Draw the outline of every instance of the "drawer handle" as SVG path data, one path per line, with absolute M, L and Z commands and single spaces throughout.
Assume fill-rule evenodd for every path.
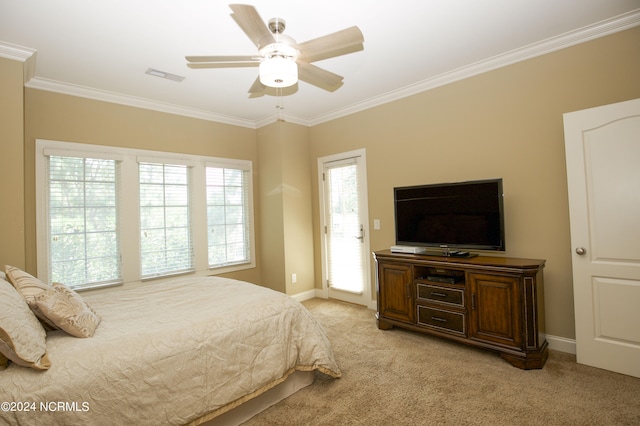
M 430 295 L 441 297 L 447 297 L 447 294 L 439 292 L 431 292 Z
M 432 316 L 431 318 L 434 322 L 435 321 L 446 323 L 448 321 L 445 319 L 440 317 L 436 317 Z

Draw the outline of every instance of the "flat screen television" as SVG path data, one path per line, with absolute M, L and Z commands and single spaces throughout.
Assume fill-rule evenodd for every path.
M 402 246 L 444 247 L 459 250 L 486 250 L 505 251 L 504 217 L 502 179 L 491 179 L 453 183 L 446 183 L 394 188 L 396 244 Z

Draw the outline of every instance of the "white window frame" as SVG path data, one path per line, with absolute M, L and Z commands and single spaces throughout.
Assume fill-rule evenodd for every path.
M 251 160 L 229 159 L 187 154 L 67 142 L 36 139 L 36 212 L 37 276 L 47 281 L 49 274 L 48 188 L 47 155 L 76 156 L 106 158 L 117 158 L 120 162 L 120 177 L 122 181 L 119 207 L 120 223 L 122 283 L 117 284 L 125 284 L 141 282 L 140 252 L 139 188 L 138 181 L 138 161 L 151 159 L 174 164 L 187 164 L 192 166 L 193 197 L 192 216 L 194 255 L 194 275 L 200 276 L 227 273 L 256 267 L 253 192 L 253 178 L 248 179 L 248 193 L 250 258 L 248 262 L 212 268 L 208 264 L 208 256 L 205 167 L 209 164 L 223 165 L 228 168 L 237 168 L 249 171 L 249 177 L 253 176 Z M 83 289 L 92 287 L 84 285 Z
M 175 161 L 168 162 L 160 159 L 149 160 L 138 157 L 139 178 L 138 183 L 139 195 L 142 191 L 141 187 L 143 184 L 140 178 L 141 174 L 140 169 L 141 165 L 161 166 L 163 170 L 163 180 L 166 176 L 166 167 L 184 167 L 186 182 L 182 185 L 186 191 L 187 225 L 188 233 L 187 240 L 188 244 L 187 251 L 189 264 L 183 268 L 164 271 L 158 270 L 141 274 L 143 280 L 161 276 L 180 274 L 192 272 L 194 269 L 195 252 L 193 239 L 194 231 L 194 225 L 191 219 L 193 216 L 193 190 L 194 186 L 193 175 L 193 164 L 179 164 Z M 144 239 L 143 234 L 146 236 L 147 230 L 144 231 L 141 224 L 139 233 L 141 244 L 140 259 L 142 264 L 144 245 L 141 241 Z M 166 196 L 167 183 L 162 182 L 162 196 Z M 143 206 L 139 203 L 139 218 L 141 223 L 143 217 L 142 212 Z M 165 215 L 168 207 L 164 202 L 161 206 L 165 213 Z M 167 231 L 166 222 L 162 228 L 163 233 Z M 162 241 L 166 246 L 166 239 Z M 165 267 L 170 265 L 164 264 Z M 154 185 L 159 185 L 155 182 Z
M 121 157 L 97 153 L 90 155 L 86 155 L 80 152 L 72 153 L 65 151 L 45 149 L 43 154 L 47 157 L 61 157 L 78 159 L 84 161 L 89 158 L 112 161 L 115 163 L 115 180 L 114 184 L 115 194 L 116 224 L 116 252 L 114 258 L 117 265 L 117 275 L 99 282 L 94 282 L 87 286 L 104 286 L 121 283 L 121 256 L 119 256 L 120 250 L 120 237 L 121 233 L 117 224 L 118 220 L 119 199 L 120 173 L 120 167 Z M 47 190 L 46 195 L 47 203 L 50 202 L 50 186 L 51 181 L 47 178 L 46 188 Z M 88 285 L 84 282 L 79 284 L 68 283 L 72 288 L 79 289 Z M 46 242 L 48 251 L 50 248 L 54 237 L 48 232 L 50 238 Z M 46 216 L 47 224 L 47 230 L 50 231 L 51 221 L 50 213 Z M 45 172 L 48 178 L 51 176 L 50 162 L 46 167 Z M 83 227 L 80 235 L 86 236 L 92 232 Z M 84 261 L 91 256 L 85 252 L 85 259 L 76 259 Z M 82 179 L 86 182 L 84 175 Z M 84 209 L 88 208 L 85 204 Z M 84 213 L 86 215 L 86 209 Z
M 251 167 L 245 167 L 251 165 L 241 166 L 233 163 L 228 160 L 220 159 L 214 162 L 210 161 L 205 164 L 205 173 L 207 168 L 236 169 L 241 170 L 246 177 L 247 182 L 252 180 L 252 172 Z M 249 237 L 244 239 L 249 241 L 249 251 L 248 255 L 250 260 L 254 258 L 255 255 L 253 251 L 254 244 L 253 241 L 253 231 L 249 230 Z M 253 221 L 253 208 L 248 207 L 248 211 L 246 213 L 246 220 L 251 228 Z M 209 264 L 209 268 L 221 268 L 230 266 L 239 263 L 244 263 L 244 261 L 236 262 L 231 262 L 231 261 L 219 266 L 213 266 Z M 246 195 L 249 200 L 253 197 L 252 192 L 252 185 L 248 185 Z M 208 207 L 207 197 L 205 197 L 205 201 Z M 206 183 L 205 188 L 206 190 Z

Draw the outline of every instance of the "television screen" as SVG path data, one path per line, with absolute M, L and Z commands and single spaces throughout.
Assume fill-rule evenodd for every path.
M 502 179 L 487 180 L 452 183 L 446 183 L 394 188 L 396 239 L 396 245 L 445 247 L 456 248 L 505 251 L 503 204 Z

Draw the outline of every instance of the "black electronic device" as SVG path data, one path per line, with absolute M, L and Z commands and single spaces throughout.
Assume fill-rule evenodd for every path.
M 486 250 L 505 251 L 504 213 L 502 179 L 495 179 L 450 183 L 446 183 L 394 188 L 394 198 L 396 245 L 410 246 L 446 247 L 445 256 L 450 254 L 449 248 L 458 254 L 461 249 L 470 250 Z M 470 257 L 469 253 L 461 254 L 455 257 Z
M 477 256 L 477 254 L 471 253 L 467 251 L 457 251 L 453 250 L 455 251 L 449 251 L 449 256 L 453 257 L 462 258 L 468 258 Z
M 451 284 L 455 284 L 457 281 L 455 276 L 449 276 L 433 275 L 429 275 L 425 278 L 430 281 L 434 282 Z

